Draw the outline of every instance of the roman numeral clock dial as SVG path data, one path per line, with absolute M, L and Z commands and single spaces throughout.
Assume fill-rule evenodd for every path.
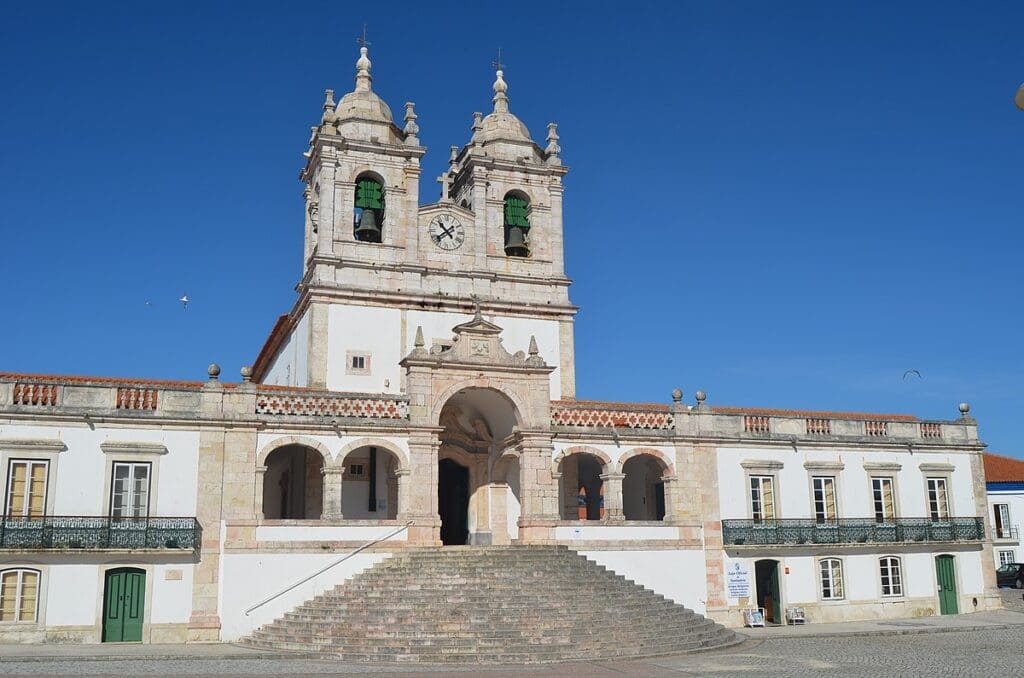
M 459 248 L 465 240 L 465 233 L 463 225 L 451 214 L 444 213 L 436 216 L 429 223 L 428 229 L 431 239 L 438 248 L 449 251 Z

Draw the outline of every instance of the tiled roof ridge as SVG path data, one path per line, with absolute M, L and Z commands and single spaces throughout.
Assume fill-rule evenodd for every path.
M 0 372 L 0 381 L 38 381 L 76 384 L 89 383 L 130 385 L 145 385 L 196 388 L 202 387 L 206 382 L 193 381 L 103 376 L 71 375 L 40 374 L 30 373 Z M 234 384 L 222 384 L 228 388 Z
M 813 418 L 856 419 L 915 422 L 920 420 L 915 415 L 803 410 L 770 408 L 741 407 L 719 406 L 709 406 L 712 412 L 732 414 L 791 416 Z M 584 408 L 588 407 L 614 409 L 640 409 L 662 411 L 668 411 L 670 407 L 666 404 L 650 403 L 638 403 L 590 400 L 569 400 L 563 399 L 552 401 L 552 405 L 559 406 Z

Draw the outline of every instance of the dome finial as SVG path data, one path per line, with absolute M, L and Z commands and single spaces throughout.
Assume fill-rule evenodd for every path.
M 501 49 L 499 46 L 496 60 L 492 61 L 492 65 L 496 70 L 496 79 L 492 86 L 495 93 L 493 100 L 495 112 L 508 112 L 508 99 L 506 92 L 508 87 L 503 78 L 503 73 L 504 65 L 501 61 Z
M 366 40 L 366 25 L 364 22 L 362 36 L 356 39 L 357 43 L 360 44 L 360 56 L 356 63 L 357 70 L 356 79 L 356 91 L 369 91 L 371 87 L 372 78 L 370 74 L 371 62 L 367 55 L 369 47 L 371 43 Z

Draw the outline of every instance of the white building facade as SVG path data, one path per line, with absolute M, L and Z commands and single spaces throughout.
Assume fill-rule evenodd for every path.
M 240 639 L 316 594 L 411 546 L 563 544 L 661 594 L 730 626 L 742 625 L 744 609 L 763 607 L 771 620 L 798 606 L 812 622 L 966 612 L 996 607 L 991 533 L 986 530 L 982 445 L 967 406 L 951 421 L 925 421 L 909 416 L 725 408 L 712 405 L 701 391 L 690 406 L 676 390 L 667 404 L 610 403 L 575 400 L 572 306 L 564 268 L 562 226 L 563 167 L 556 126 L 550 124 L 543 149 L 510 111 L 504 74 L 498 71 L 490 115 L 474 114 L 470 142 L 452 149 L 438 202 L 419 204 L 420 146 L 414 105 L 407 104 L 401 129 L 372 86 L 365 47 L 357 63 L 356 88 L 336 102 L 329 90 L 306 156 L 304 273 L 293 310 L 280 318 L 259 357 L 238 383 L 222 383 L 215 365 L 204 383 L 0 374 L 0 459 L 6 475 L 4 516 L 0 531 L 0 640 L 178 642 Z
M 995 562 L 997 567 L 1012 563 L 1024 563 L 1024 552 L 1020 540 L 1020 520 L 1024 515 L 1024 461 L 986 452 L 984 456 L 987 488 L 989 529 L 993 540 Z

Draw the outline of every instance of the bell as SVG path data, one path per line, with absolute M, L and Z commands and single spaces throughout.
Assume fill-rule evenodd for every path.
M 377 221 L 376 212 L 372 209 L 363 209 L 362 213 L 359 220 L 359 224 L 354 234 L 356 239 L 365 242 L 381 242 L 381 231 Z
M 521 227 L 509 227 L 508 235 L 505 246 L 505 251 L 507 256 L 522 257 L 528 256 L 529 250 L 526 244 L 523 231 Z

